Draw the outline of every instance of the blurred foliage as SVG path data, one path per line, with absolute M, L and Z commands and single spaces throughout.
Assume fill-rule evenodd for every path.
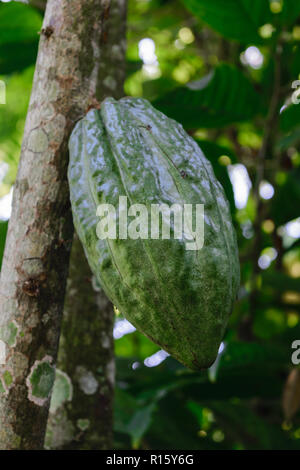
M 258 33 L 259 27 L 270 21 L 271 13 L 269 6 L 269 0 L 214 0 L 213 2 L 209 0 L 184 0 L 184 3 L 191 12 L 213 28 L 226 38 L 237 40 L 246 44 L 250 42 L 259 44 L 262 40 Z
M 185 128 L 189 129 L 221 127 L 239 121 L 244 121 L 251 118 L 260 111 L 259 106 L 259 98 L 253 87 L 239 69 L 227 64 L 220 64 L 211 72 L 200 80 L 188 83 L 185 87 L 178 87 L 154 102 L 154 106 L 169 116 L 183 124 Z
M 5 162 L 9 164 L 9 170 L 0 188 L 0 197 L 8 192 L 16 176 L 18 159 L 28 103 L 39 39 L 38 33 L 41 28 L 42 22 L 42 16 L 37 10 L 27 5 L 18 2 L 4 3 L 0 3 L 0 80 L 4 81 L 6 88 L 6 106 L 0 105 L 0 161 Z
M 38 44 L 38 37 L 37 32 L 41 29 L 42 19 L 41 15 L 34 9 L 26 5 L 16 2 L 12 2 L 6 5 L 0 4 L 0 22 L 1 26 L 0 33 L 0 74 L 6 74 L 22 70 L 35 62 Z
M 293 411 L 284 397 L 299 393 L 299 387 L 291 391 L 293 380 L 287 381 L 295 367 L 291 361 L 293 340 L 300 340 L 300 181 L 300 105 L 294 104 L 292 98 L 296 94 L 291 84 L 300 78 L 300 2 L 295 0 L 129 0 L 126 94 L 146 97 L 165 113 L 181 122 L 189 134 L 193 136 L 209 160 L 228 197 L 238 238 L 242 278 L 240 291 L 224 340 L 224 348 L 216 362 L 208 371 L 190 372 L 170 357 L 154 367 L 155 361 L 148 361 L 157 351 L 157 347 L 137 331 L 116 340 L 117 372 L 115 408 L 115 447 L 121 449 L 300 449 L 300 412 L 293 397 Z M 0 2 L 0 77 L 7 85 L 7 105 L 0 105 L 0 162 L 10 165 L 0 185 L 0 196 L 6 194 L 14 180 L 30 91 L 41 17 L 38 11 L 22 4 Z M 140 40 L 150 38 L 155 45 L 151 60 L 142 56 Z M 0 258 L 2 254 L 7 224 L 0 223 Z M 272 192 L 263 193 L 266 182 L 271 186 Z M 282 393 L 288 381 L 290 394 Z M 245 204 L 236 203 L 244 193 Z M 245 171 L 248 178 L 248 190 L 244 179 Z

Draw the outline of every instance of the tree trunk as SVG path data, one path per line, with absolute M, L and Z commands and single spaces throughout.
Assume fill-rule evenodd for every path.
M 76 236 L 73 243 L 69 274 L 57 365 L 56 378 L 52 396 L 45 444 L 45 448 L 56 449 L 94 449 L 103 450 L 112 448 L 112 422 L 114 379 L 114 361 L 112 332 L 113 326 L 113 307 L 99 287 L 96 286 L 81 246 L 80 242 Z
M 62 0 L 48 0 L 40 42 L 32 93 L 26 122 L 19 167 L 14 193 L 12 213 L 9 225 L 1 273 L 0 298 L 0 339 L 6 350 L 5 363 L 0 368 L 0 449 L 38 449 L 43 447 L 50 398 L 54 377 L 58 342 L 73 231 L 66 174 L 68 161 L 67 142 L 74 124 L 104 94 L 112 94 L 117 86 L 114 61 L 119 62 L 124 53 L 123 29 L 120 33 L 120 39 L 113 49 L 109 41 L 110 29 L 116 31 L 121 23 L 116 11 L 124 7 L 124 0 Z M 111 66 L 106 62 L 109 56 Z

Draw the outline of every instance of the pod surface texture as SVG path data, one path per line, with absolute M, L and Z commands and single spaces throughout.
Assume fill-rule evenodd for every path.
M 216 358 L 238 290 L 240 274 L 236 236 L 232 223 L 229 205 L 221 185 L 216 179 L 211 166 L 194 140 L 185 132 L 180 124 L 153 108 L 147 100 L 140 98 L 124 98 L 118 101 L 106 97 L 99 110 L 93 109 L 75 126 L 69 142 L 70 158 L 68 174 L 74 225 L 82 243 L 91 268 L 108 297 L 125 317 L 140 331 L 186 366 L 195 370 L 211 366 Z M 118 210 L 120 196 L 127 196 L 128 208 L 135 204 L 143 204 L 151 215 L 151 205 L 204 205 L 204 240 L 202 248 L 197 250 L 187 250 L 187 239 L 174 239 L 174 219 L 170 219 L 170 239 L 163 239 L 161 231 L 156 239 L 150 237 L 151 222 L 149 217 L 148 238 L 99 239 L 96 231 L 100 218 L 96 214 L 99 204 L 111 204 L 116 210 L 116 226 L 118 235 L 120 218 Z M 135 218 L 128 216 L 129 223 Z

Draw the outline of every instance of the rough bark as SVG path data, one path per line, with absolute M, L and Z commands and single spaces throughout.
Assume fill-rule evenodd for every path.
M 73 231 L 66 174 L 68 159 L 67 142 L 74 124 L 101 95 L 113 93 L 117 86 L 117 81 L 107 64 L 108 56 L 111 64 L 123 57 L 125 45 L 123 40 L 106 50 L 110 29 L 119 24 L 116 11 L 124 7 L 124 0 L 48 0 L 40 42 L 32 93 L 26 122 L 19 167 L 14 193 L 12 214 L 10 219 L 1 274 L 0 297 L 0 338 L 6 349 L 6 362 L 0 368 L 0 449 L 38 449 L 43 447 L 43 443 L 54 376 L 58 342 Z

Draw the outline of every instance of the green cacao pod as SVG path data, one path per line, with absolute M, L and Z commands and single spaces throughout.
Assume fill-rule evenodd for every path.
M 90 110 L 74 129 L 69 142 L 70 160 L 68 173 L 74 224 L 82 243 L 91 268 L 107 295 L 115 305 L 134 326 L 171 355 L 191 369 L 200 369 L 210 366 L 216 358 L 239 285 L 239 266 L 236 239 L 228 204 L 222 187 L 215 177 L 211 165 L 195 142 L 180 125 L 152 107 L 149 102 L 141 98 L 124 98 L 118 101 L 108 98 L 103 101 L 100 110 Z M 97 226 L 100 219 L 96 213 L 98 205 L 109 204 L 118 209 L 120 196 L 126 196 L 130 205 L 141 204 L 150 209 L 150 205 L 204 204 L 204 242 L 201 249 L 193 250 L 186 249 L 186 238 L 164 238 L 160 230 L 158 238 L 142 235 L 136 239 L 122 237 L 101 239 L 97 235 Z M 116 212 L 115 222 L 117 229 L 121 223 L 121 212 Z M 169 224 L 171 234 L 175 231 L 173 218 Z

